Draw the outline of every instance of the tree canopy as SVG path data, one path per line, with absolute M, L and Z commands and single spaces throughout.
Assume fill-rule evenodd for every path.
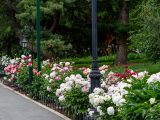
M 148 54 L 147 50 L 142 49 L 142 44 L 147 47 L 147 43 L 151 44 L 148 40 L 152 41 L 159 33 L 157 32 L 159 21 L 158 14 L 159 10 L 158 8 L 159 4 L 149 4 L 157 2 L 156 0 L 112 0 L 108 1 L 104 0 L 98 0 L 98 12 L 97 16 L 98 24 L 98 33 L 99 53 L 108 54 L 108 46 L 114 44 L 115 46 L 114 48 L 117 53 L 117 58 L 118 62 L 126 63 L 127 59 L 127 54 L 129 50 L 133 50 L 144 51 Z M 58 52 L 63 54 L 67 52 L 67 54 L 82 54 L 86 50 L 90 51 L 91 45 L 91 34 L 92 30 L 91 25 L 91 0 L 41 0 L 40 6 L 41 16 L 41 38 L 42 50 L 50 52 L 54 54 L 48 56 L 61 56 Z M 17 53 L 15 51 L 21 47 L 19 43 L 24 37 L 35 46 L 36 42 L 36 0 L 3 0 L 0 5 L 0 40 L 1 42 L 0 47 L 1 51 L 6 52 L 9 54 Z M 63 49 L 59 49 L 60 46 Z M 148 50 L 150 50 L 151 45 Z M 153 45 L 152 48 L 155 49 Z M 148 16 L 145 14 L 148 13 Z M 152 35 L 153 39 L 151 40 Z M 146 33 L 149 32 L 150 34 Z

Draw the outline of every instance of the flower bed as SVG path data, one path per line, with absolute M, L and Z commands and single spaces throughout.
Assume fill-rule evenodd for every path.
M 91 118 L 105 120 L 158 120 L 160 117 L 160 97 L 159 93 L 160 89 L 160 73 L 149 75 L 147 71 L 137 73 L 127 67 L 124 68 L 124 73 L 114 73 L 108 70 L 108 66 L 106 65 L 101 66 L 99 69 L 102 75 L 101 82 L 101 88 L 95 88 L 93 93 L 90 93 L 90 81 L 89 74 L 91 70 L 90 68 L 86 68 L 74 69 L 74 65 L 68 62 L 52 63 L 49 60 L 43 61 L 42 67 L 42 71 L 38 72 L 34 67 L 33 70 L 33 79 L 32 83 L 29 82 L 28 71 L 29 67 L 32 67 L 31 56 L 26 56 L 22 55 L 21 58 L 17 58 L 9 60 L 7 58 L 7 63 L 5 64 L 5 59 L 3 59 L 2 63 L 6 65 L 5 70 L 7 77 L 4 77 L 4 81 L 10 85 L 14 86 L 17 89 L 36 100 L 76 120 L 83 120 L 88 113 Z

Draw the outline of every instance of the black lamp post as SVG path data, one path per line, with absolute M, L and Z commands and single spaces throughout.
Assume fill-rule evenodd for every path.
M 98 56 L 97 53 L 97 0 L 92 0 L 92 70 L 90 74 L 91 82 L 91 92 L 93 92 L 94 88 L 99 87 L 100 87 L 100 83 L 101 75 L 99 70 L 97 56 Z
M 21 42 L 22 47 L 25 48 L 27 47 L 28 43 L 28 42 L 24 37 L 23 40 Z
M 27 50 L 26 49 L 28 45 L 28 42 L 25 37 L 24 37 L 21 42 L 21 45 L 24 49 L 24 54 L 27 54 Z
M 31 66 L 29 66 L 29 81 L 27 82 L 32 83 L 33 77 L 33 71 L 32 73 L 33 67 Z M 21 44 L 24 49 L 27 48 L 28 44 L 28 41 L 24 38 L 21 42 Z M 25 52 L 25 54 L 26 54 L 26 53 Z M 27 54 L 28 54 L 28 53 L 27 52 Z M 32 62 L 32 64 L 33 64 L 33 63 Z

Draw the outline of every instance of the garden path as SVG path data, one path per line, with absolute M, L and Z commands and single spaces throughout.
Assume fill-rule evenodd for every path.
M 9 90 L 0 85 L 0 120 L 65 120 L 55 114 L 39 106 L 24 98 Z

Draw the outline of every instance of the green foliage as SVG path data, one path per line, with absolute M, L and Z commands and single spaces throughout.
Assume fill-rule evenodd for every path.
M 42 77 L 40 76 L 42 75 L 35 75 L 34 73 L 33 78 L 33 80 L 31 84 L 28 84 L 28 87 L 29 85 L 27 92 L 28 90 L 28 95 L 29 93 L 30 97 L 34 97 L 32 96 L 37 97 L 36 95 L 40 93 L 41 86 L 43 85 L 43 81 L 44 81 Z
M 133 78 L 132 82 L 126 82 L 132 85 L 131 86 L 131 87 L 125 89 L 128 91 L 128 94 L 125 96 L 126 102 L 121 108 L 119 113 L 121 114 L 123 120 L 129 120 L 127 119 L 134 120 L 155 120 L 158 118 L 160 111 L 159 107 L 160 94 L 159 96 L 160 88 L 160 84 L 159 82 L 153 83 L 147 83 L 148 76 L 147 76 L 142 79 L 143 80 Z M 150 100 L 151 98 L 155 98 L 155 102 L 151 103 Z
M 56 35 L 52 35 L 50 39 L 45 41 L 43 41 L 41 42 L 42 48 L 43 48 L 53 56 L 53 58 L 60 57 L 58 56 L 63 56 L 65 52 L 66 51 L 70 49 L 71 49 L 72 45 L 71 47 L 71 44 L 65 45 L 64 38 L 60 35 L 54 34 Z
M 139 49 L 144 51 L 145 52 L 148 59 L 153 61 L 154 62 L 155 62 L 160 59 L 160 41 L 159 37 L 160 33 L 159 31 L 160 25 L 160 11 L 159 7 L 160 5 L 159 1 L 155 0 L 146 0 L 148 1 L 144 1 L 133 10 L 131 14 L 132 17 L 131 22 L 135 26 L 133 31 L 131 31 L 131 35 L 130 37 L 131 41 L 134 41 L 135 45 L 133 46 L 137 46 Z M 138 14 L 138 17 L 136 17 L 134 16 Z
M 75 116 L 80 115 L 86 113 L 87 113 L 87 109 L 89 108 L 89 99 L 88 97 L 89 93 L 83 93 L 81 89 L 82 88 L 75 87 L 71 87 L 73 88 L 69 91 L 66 91 L 65 95 L 64 93 L 65 97 L 65 102 L 63 103 L 65 107 L 70 109 L 74 117 Z
M 121 120 L 120 116 L 118 116 L 118 107 L 111 101 L 113 100 L 108 100 L 110 101 L 106 101 L 102 104 L 99 105 L 102 107 L 100 107 L 103 112 L 103 115 L 99 116 L 96 116 L 97 120 L 100 120 L 98 119 L 103 120 Z M 107 108 L 110 107 L 111 105 L 114 109 L 114 115 L 109 115 L 107 112 Z
M 18 53 L 18 51 L 14 49 L 21 49 L 17 47 L 17 38 L 15 37 L 16 35 L 14 30 L 13 29 L 13 23 L 12 18 L 14 13 L 15 12 L 11 10 L 14 5 L 18 4 L 17 3 L 17 1 L 1 1 L 0 8 L 0 27 L 1 25 L 0 30 L 0 55 L 8 54 L 9 55 L 14 54 L 12 55 L 16 54 L 14 53 L 15 52 Z M 15 51 L 13 52 L 12 51 L 13 49 Z M 13 6 L 12 5 L 13 3 Z
M 33 79 L 32 83 L 29 83 L 29 69 L 26 65 L 21 68 L 20 72 L 18 72 L 16 78 L 17 78 L 15 82 L 21 89 L 27 91 L 30 97 L 32 97 L 39 93 L 40 89 L 40 87 L 43 83 L 43 80 L 41 76 L 37 76 L 36 74 L 33 75 Z
M 20 72 L 17 73 L 17 77 L 16 82 L 19 86 L 21 88 L 25 90 L 27 90 L 29 86 L 28 83 L 28 76 L 29 72 L 28 71 L 28 67 L 27 66 L 23 66 L 20 71 Z

